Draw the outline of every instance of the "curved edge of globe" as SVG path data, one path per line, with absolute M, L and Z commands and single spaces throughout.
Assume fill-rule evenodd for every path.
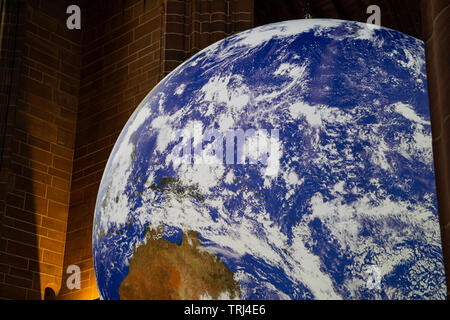
M 284 26 L 287 24 L 296 24 L 300 23 L 304 26 L 308 26 L 308 29 L 304 29 L 300 32 L 296 31 L 295 34 L 298 34 L 312 30 L 317 26 L 323 26 L 323 22 L 330 23 L 329 27 L 342 25 L 343 24 L 354 24 L 359 26 L 363 29 L 369 29 L 373 27 L 376 29 L 386 29 L 396 33 L 401 34 L 407 37 L 415 39 L 423 44 L 423 41 L 389 28 L 373 25 L 369 25 L 365 23 L 352 21 L 348 21 L 336 19 L 309 19 L 307 20 L 301 19 L 292 20 L 274 23 L 247 30 L 218 41 L 203 49 L 181 64 L 167 75 L 146 95 L 133 112 L 127 121 L 120 133 L 108 158 L 101 180 L 98 193 L 97 194 L 94 212 L 94 220 L 92 232 L 92 237 L 93 241 L 97 240 L 97 235 L 95 232 L 95 221 L 97 214 L 97 209 L 101 202 L 102 188 L 104 185 L 105 178 L 108 173 L 109 169 L 114 158 L 114 154 L 117 150 L 121 140 L 135 119 L 141 109 L 145 107 L 148 99 L 159 87 L 168 81 L 181 70 L 200 57 L 208 52 L 217 48 L 222 43 L 223 43 L 232 37 L 243 40 L 255 30 L 267 29 L 268 30 L 275 29 L 279 26 Z M 92 248 L 94 259 L 93 258 L 95 274 L 97 272 L 95 266 L 95 244 Z M 104 299 L 100 291 L 99 291 L 100 299 Z M 263 41 L 256 45 L 264 44 L 264 39 Z M 96 276 L 97 287 L 98 285 L 98 281 Z M 277 32 L 277 30 L 272 30 L 273 32 Z

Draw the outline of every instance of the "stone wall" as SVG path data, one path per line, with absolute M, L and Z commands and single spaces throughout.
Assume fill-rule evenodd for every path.
M 1 215 L 0 270 L 0 298 L 27 299 L 42 299 L 46 286 L 58 293 L 61 284 L 72 169 L 72 161 L 75 142 L 76 117 L 79 83 L 79 68 L 81 49 L 81 32 L 68 32 L 65 26 L 65 11 L 69 1 L 25 1 L 11 0 L 4 2 L 5 16 L 9 23 L 3 24 L 6 44 L 2 43 L 2 76 L 7 75 L 2 81 L 2 138 L 2 150 L 0 206 Z

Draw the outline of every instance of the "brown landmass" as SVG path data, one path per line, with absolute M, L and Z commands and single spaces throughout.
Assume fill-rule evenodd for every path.
M 180 245 L 171 242 L 161 237 L 161 229 L 148 232 L 148 242 L 138 247 L 130 261 L 129 273 L 121 284 L 119 291 L 121 299 L 146 300 L 176 300 L 199 299 L 202 295 L 217 299 L 221 293 L 226 293 L 229 298 L 240 298 L 240 286 L 234 281 L 232 272 L 215 255 L 200 249 L 202 245 L 196 232 L 190 231 L 183 233 L 183 238 Z

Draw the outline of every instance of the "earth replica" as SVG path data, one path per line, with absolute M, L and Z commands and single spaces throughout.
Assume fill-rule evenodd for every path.
M 127 122 L 110 155 L 98 193 L 93 228 L 93 257 L 98 288 L 101 299 L 446 299 L 446 289 L 436 199 L 426 74 L 423 42 L 394 30 L 359 23 L 335 20 L 309 19 L 270 24 L 237 34 L 211 45 L 188 60 L 163 79 L 145 98 Z

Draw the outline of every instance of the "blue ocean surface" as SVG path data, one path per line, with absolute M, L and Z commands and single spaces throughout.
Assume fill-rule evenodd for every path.
M 446 299 L 446 290 L 436 198 L 426 73 L 423 42 L 394 30 L 349 21 L 310 19 L 283 22 L 260 27 L 234 35 L 216 43 L 195 55 L 163 79 L 142 102 L 124 128 L 110 156 L 98 194 L 93 231 L 93 248 L 95 272 L 100 296 L 104 299 L 120 299 L 119 287 L 128 274 L 134 250 L 145 242 L 147 231 L 162 228 L 162 238 L 180 245 L 185 231 L 196 231 L 205 250 L 216 255 L 234 275 L 234 279 L 239 285 L 242 299 Z M 175 130 L 187 130 L 195 125 L 203 130 L 215 128 L 224 138 L 231 129 L 279 130 L 278 139 L 263 136 L 279 155 L 254 164 L 225 163 L 225 155 L 217 155 L 218 160 L 212 164 L 177 163 L 172 152 L 180 140 L 173 139 Z M 379 276 L 379 285 L 375 290 L 367 284 L 369 266 L 375 266 Z M 213 142 L 204 140 L 201 146 L 204 150 Z

